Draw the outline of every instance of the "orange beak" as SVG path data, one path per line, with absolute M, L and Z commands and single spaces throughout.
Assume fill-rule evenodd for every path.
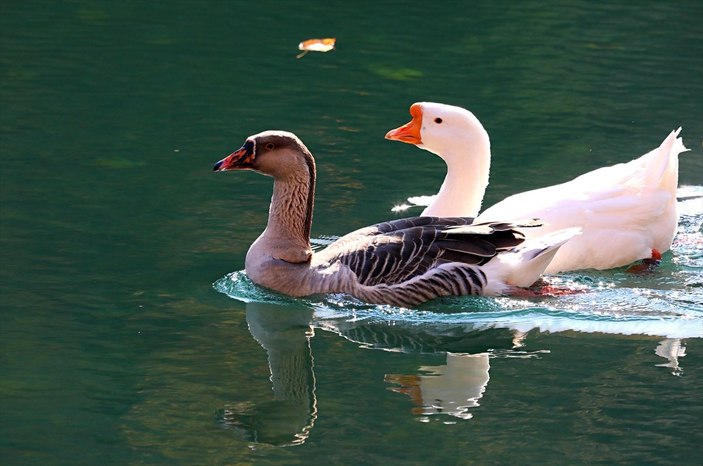
M 389 131 L 385 136 L 386 139 L 399 141 L 415 145 L 422 144 L 421 131 L 423 114 L 421 104 L 415 103 L 410 108 L 410 112 L 412 119 L 410 122 L 398 128 Z

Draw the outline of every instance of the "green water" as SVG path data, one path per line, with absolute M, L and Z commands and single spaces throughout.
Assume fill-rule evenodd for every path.
M 680 184 L 703 185 L 703 3 L 696 1 L 598 5 L 582 1 L 425 3 L 399 2 L 107 2 L 31 0 L 4 2 L 0 16 L 0 279 L 2 309 L 0 329 L 0 463 L 9 465 L 146 464 L 693 464 L 702 457 L 703 312 L 700 213 L 685 217 L 684 236 L 654 276 L 638 278 L 615 272 L 566 276 L 597 290 L 590 297 L 522 303 L 509 300 L 450 301 L 412 311 L 360 306 L 341 297 L 276 303 L 241 279 L 233 289 L 213 289 L 213 283 L 242 268 L 247 248 L 264 227 L 271 181 L 250 173 L 212 175 L 212 164 L 238 147 L 248 135 L 268 128 L 287 129 L 299 135 L 317 157 L 319 176 L 313 235 L 336 235 L 395 216 L 389 209 L 409 196 L 435 193 L 443 175 L 442 162 L 413 147 L 383 140 L 386 131 L 408 121 L 408 105 L 417 100 L 439 101 L 470 108 L 491 134 L 494 157 L 486 206 L 515 192 L 565 180 L 603 165 L 625 161 L 655 148 L 678 125 L 691 152 L 681 156 Z M 295 58 L 301 39 L 337 36 L 338 50 Z M 424 399 L 443 387 L 443 399 Z

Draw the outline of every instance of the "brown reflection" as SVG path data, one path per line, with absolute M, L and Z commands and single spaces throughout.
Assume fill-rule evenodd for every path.
M 223 419 L 225 425 L 236 430 L 248 440 L 255 443 L 282 446 L 300 445 L 306 441 L 317 417 L 317 405 L 315 391 L 314 363 L 310 346 L 310 338 L 315 335 L 311 326 L 312 310 L 308 308 L 300 308 L 267 303 L 246 303 L 246 317 L 249 329 L 253 337 L 267 352 L 273 392 L 273 400 L 262 403 L 243 403 L 225 408 Z

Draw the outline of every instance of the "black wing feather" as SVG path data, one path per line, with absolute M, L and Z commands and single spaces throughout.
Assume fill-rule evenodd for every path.
M 455 263 L 482 265 L 492 259 L 498 252 L 511 249 L 524 241 L 524 235 L 511 224 L 501 222 L 472 225 L 473 218 L 455 217 L 448 218 L 434 217 L 412 217 L 378 224 L 358 230 L 342 237 L 319 254 L 326 263 L 340 262 L 350 268 L 357 276 L 360 283 L 371 286 L 378 284 L 397 284 L 421 275 L 440 264 Z M 472 277 L 475 282 L 479 277 Z

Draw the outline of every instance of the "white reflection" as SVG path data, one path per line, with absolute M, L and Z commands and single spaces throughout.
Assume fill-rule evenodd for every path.
M 413 413 L 425 415 L 443 414 L 463 419 L 470 419 L 474 416 L 468 411 L 478 406 L 488 383 L 490 366 L 488 353 L 474 354 L 462 354 L 446 353 L 446 365 L 434 366 L 420 366 L 419 371 L 423 374 L 411 375 L 388 374 L 385 378 L 386 382 L 398 384 L 390 390 L 409 396 L 415 405 Z
M 672 374 L 678 376 L 682 374 L 683 370 L 679 365 L 678 358 L 686 356 L 686 347 L 682 345 L 681 339 L 663 339 L 658 345 L 655 350 L 655 354 L 668 360 L 669 362 L 655 365 L 658 367 L 667 367 L 672 369 Z
M 513 337 L 512 342 L 513 348 L 518 348 L 522 347 L 526 345 L 525 340 L 527 336 L 527 332 L 522 331 L 518 330 L 514 330 L 513 333 Z
M 446 363 L 441 365 L 421 366 L 412 374 L 386 373 L 384 381 L 393 385 L 389 390 L 408 396 L 413 404 L 412 413 L 422 416 L 421 421 L 429 421 L 429 416 L 442 415 L 466 420 L 473 417 L 471 410 L 477 407 L 488 385 L 490 365 L 489 357 L 536 357 L 538 353 L 522 351 L 515 349 L 523 345 L 527 334 L 502 330 L 473 331 L 462 325 L 443 325 L 439 323 L 416 325 L 399 322 L 377 322 L 353 319 L 316 320 L 315 325 L 319 328 L 333 332 L 365 348 L 396 352 L 419 354 L 444 354 Z M 443 423 L 457 422 L 444 418 Z

